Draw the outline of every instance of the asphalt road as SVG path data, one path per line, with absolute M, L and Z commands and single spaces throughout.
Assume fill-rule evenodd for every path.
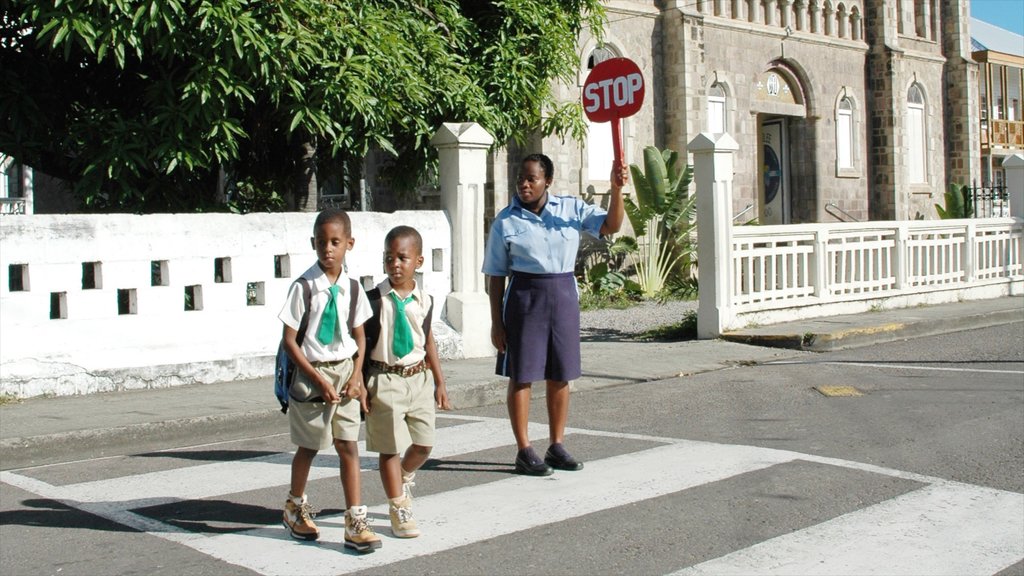
M 417 478 L 415 507 L 424 535 L 416 540 L 397 540 L 388 533 L 374 458 L 364 457 L 363 494 L 385 546 L 373 555 L 357 556 L 342 552 L 336 456 L 318 456 L 308 491 L 324 535 L 317 545 L 289 540 L 278 522 L 287 486 L 290 447 L 287 436 L 271 430 L 242 441 L 172 445 L 130 456 L 95 459 L 86 451 L 76 461 L 0 473 L 0 573 L 5 575 L 72 574 L 602 574 L 1024 574 L 1024 323 L 732 368 L 675 379 L 582 392 L 574 395 L 567 446 L 588 463 L 583 471 L 536 479 L 511 474 L 513 447 L 502 405 L 462 411 L 441 417 L 435 457 Z M 540 449 L 547 445 L 543 403 L 534 403 L 531 434 Z

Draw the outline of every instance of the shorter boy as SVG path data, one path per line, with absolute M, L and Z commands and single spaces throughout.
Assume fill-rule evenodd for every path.
M 434 444 L 435 408 L 451 410 L 433 336 L 430 329 L 433 301 L 417 284 L 414 273 L 423 263 L 421 235 L 412 227 L 398 226 L 389 232 L 385 240 L 384 267 L 388 278 L 369 293 L 375 315 L 366 324 L 369 370 L 366 384 L 369 397 L 369 410 L 366 417 L 366 445 L 368 450 L 379 452 L 379 468 L 383 486 L 389 501 L 391 529 L 396 538 L 411 538 L 421 535 L 411 511 L 412 498 L 411 489 L 416 472 L 426 461 Z
M 366 408 L 366 395 L 362 380 L 361 366 L 365 348 L 364 323 L 373 313 L 363 291 L 342 270 L 346 254 L 354 245 L 349 216 L 342 210 L 326 209 L 317 216 L 311 240 L 318 261 L 293 283 L 279 318 L 284 323 L 283 342 L 288 354 L 296 365 L 295 377 L 290 387 L 289 418 L 291 441 L 298 446 L 291 465 L 290 492 L 284 508 L 283 523 L 293 537 L 304 540 L 316 540 L 319 536 L 305 492 L 311 464 L 318 451 L 334 445 L 341 461 L 341 481 L 346 504 L 345 521 L 345 547 L 364 552 L 380 547 L 380 540 L 369 527 L 366 520 L 367 508 L 361 504 L 360 467 L 357 443 L 360 425 L 360 407 Z M 300 347 L 298 329 L 304 324 L 305 328 Z M 301 391 L 309 391 L 308 397 L 299 396 Z

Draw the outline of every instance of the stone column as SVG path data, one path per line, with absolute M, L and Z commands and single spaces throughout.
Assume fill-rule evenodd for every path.
M 462 335 L 464 356 L 468 358 L 492 356 L 495 352 L 490 340 L 490 310 L 481 269 L 484 251 L 484 213 L 488 150 L 494 141 L 492 136 L 477 123 L 445 123 L 433 136 L 431 143 L 438 151 L 442 209 L 448 214 L 452 230 L 452 244 L 451 265 L 452 289 L 446 300 L 446 316 L 450 324 Z
M 698 275 L 699 289 L 697 338 L 705 339 L 719 337 L 725 328 L 731 325 L 735 317 L 731 304 L 732 201 L 733 155 L 738 146 L 734 139 L 726 133 L 717 136 L 702 132 L 688 144 L 688 152 L 693 155 L 697 200 L 698 255 L 699 269 Z
M 1024 219 L 1024 156 L 1018 153 L 1010 156 L 1005 159 L 1002 164 L 1005 172 L 1010 212 L 1011 217 Z

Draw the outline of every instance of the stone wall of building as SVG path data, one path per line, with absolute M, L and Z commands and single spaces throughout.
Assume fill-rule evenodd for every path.
M 980 139 L 979 66 L 971 57 L 971 44 L 968 26 L 969 20 L 968 6 L 961 2 L 943 2 L 942 7 L 943 28 L 941 37 L 946 58 L 945 79 L 946 103 L 944 120 L 947 128 L 946 171 L 950 182 L 967 184 L 981 175 L 981 146 Z
M 969 36 L 965 24 L 968 2 L 943 3 L 938 14 L 928 5 L 890 0 L 856 0 L 837 4 L 820 0 L 794 1 L 668 0 L 660 2 L 608 1 L 609 24 L 603 40 L 615 55 L 633 59 L 644 72 L 646 91 L 643 109 L 623 124 L 627 162 L 637 162 L 647 144 L 684 151 L 689 141 L 708 128 L 708 91 L 716 82 L 726 89 L 726 129 L 740 145 L 735 159 L 734 214 L 752 207 L 757 216 L 764 184 L 762 122 L 785 117 L 789 157 L 789 222 L 819 222 L 935 218 L 933 206 L 948 182 L 977 173 L 976 94 L 977 73 L 969 58 Z M 608 188 L 604 172 L 588 165 L 588 144 L 547 137 L 528 144 L 523 152 L 544 151 L 556 163 L 555 193 L 585 195 Z M 911 182 L 908 152 L 907 92 L 916 83 L 924 97 L 924 182 Z M 853 103 L 853 167 L 839 168 L 837 122 L 839 103 L 846 97 Z M 794 88 L 795 99 L 782 105 L 766 104 L 755 92 L 767 72 L 776 72 Z M 558 86 L 560 98 L 577 102 L 588 70 L 587 59 L 598 44 L 587 35 L 581 39 L 581 63 L 577 86 Z M 508 153 L 508 177 L 514 178 L 520 154 Z

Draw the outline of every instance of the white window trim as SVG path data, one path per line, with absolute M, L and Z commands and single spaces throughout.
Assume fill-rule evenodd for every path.
M 907 90 L 907 103 L 906 124 L 907 144 L 906 148 L 907 160 L 907 177 L 909 185 L 928 185 L 928 173 L 927 128 L 926 124 L 927 108 L 923 90 L 915 84 Z M 920 137 L 914 138 L 914 127 L 912 123 L 915 119 L 910 110 L 919 111 L 920 127 Z M 911 102 L 909 97 L 911 90 L 916 90 L 921 94 L 922 100 L 920 104 Z M 920 175 L 915 173 L 915 164 L 920 165 Z M 920 149 L 915 148 L 915 143 Z
M 836 153 L 835 162 L 836 178 L 861 178 L 860 130 L 861 126 L 859 116 L 859 108 L 855 99 L 846 94 L 848 89 L 844 88 L 836 99 L 835 108 L 835 123 Z M 849 133 L 847 141 L 850 153 L 850 166 L 842 166 L 840 155 L 840 117 L 847 114 L 849 118 Z M 849 100 L 850 110 L 841 110 L 843 100 Z

